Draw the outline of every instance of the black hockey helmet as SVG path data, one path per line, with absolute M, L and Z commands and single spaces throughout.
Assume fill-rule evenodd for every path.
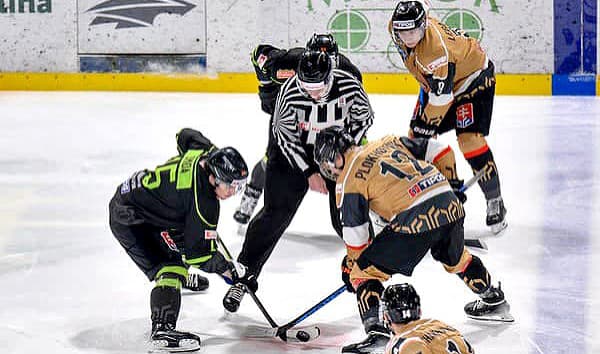
M 400 32 L 412 30 L 418 28 L 424 27 L 426 22 L 428 6 L 423 1 L 425 0 L 412 0 L 410 1 L 400 1 L 397 5 L 392 16 L 391 25 L 395 41 L 400 43 Z
M 297 71 L 299 80 L 305 83 L 320 83 L 326 81 L 331 73 L 332 69 L 331 61 L 327 54 L 319 51 L 305 50 L 299 62 Z
M 344 153 L 352 146 L 355 144 L 354 140 L 350 134 L 342 127 L 338 126 L 332 126 L 322 130 L 317 134 L 314 145 L 314 160 L 318 165 L 322 174 L 327 178 L 334 181 L 337 179 L 337 175 L 333 172 L 333 168 L 336 168 L 335 161 L 339 153 L 344 158 Z
M 381 308 L 384 315 L 384 319 L 393 323 L 404 324 L 412 321 L 417 320 L 421 317 L 421 313 L 420 298 L 413 286 L 407 283 L 401 284 L 394 284 L 387 287 L 384 291 L 381 298 Z
M 320 101 L 326 98 L 331 88 L 333 79 L 333 66 L 332 61 L 326 53 L 318 51 L 306 50 L 304 51 L 299 62 L 297 71 L 298 79 L 298 85 L 316 101 Z
M 247 165 L 240 153 L 234 147 L 226 147 L 220 149 L 214 150 L 207 159 L 207 164 L 210 171 L 216 179 L 217 184 L 224 183 L 236 188 L 236 193 L 242 189 L 246 182 L 249 173 Z
M 338 46 L 336 41 L 332 34 L 320 34 L 314 33 L 312 37 L 309 40 L 306 45 L 306 49 L 314 51 L 318 51 L 327 53 L 336 65 L 339 52 Z

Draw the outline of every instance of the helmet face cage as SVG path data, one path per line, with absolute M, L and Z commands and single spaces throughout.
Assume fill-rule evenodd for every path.
M 217 185 L 223 184 L 230 188 L 234 188 L 236 194 L 240 192 L 246 183 L 248 173 L 248 169 L 246 164 L 242 157 L 237 150 L 231 147 L 227 147 L 222 149 L 217 150 L 211 154 L 207 160 L 207 164 L 215 179 Z
M 330 180 L 336 181 L 338 175 L 333 171 L 340 168 L 335 165 L 338 155 L 340 155 L 342 159 L 342 169 L 345 163 L 344 158 L 344 154 L 346 151 L 354 142 L 351 136 L 347 133 L 343 127 L 333 126 L 320 131 L 316 138 L 314 148 L 314 159 L 323 175 Z
M 403 43 L 401 36 L 403 31 L 410 31 L 416 29 L 424 29 L 426 22 L 426 11 L 423 5 L 420 1 L 401 1 L 397 5 L 392 17 L 392 31 L 394 39 L 396 43 Z
M 333 81 L 332 61 L 326 53 L 316 51 L 306 50 L 303 54 L 300 60 L 297 71 L 298 79 L 298 84 L 303 91 L 312 97 L 315 101 L 322 101 L 326 99 L 332 87 Z
M 406 283 L 404 284 L 397 284 L 389 286 L 384 292 L 382 296 L 381 306 L 382 312 L 388 317 L 384 316 L 385 320 L 393 323 L 404 324 L 421 318 L 420 298 L 412 286 Z

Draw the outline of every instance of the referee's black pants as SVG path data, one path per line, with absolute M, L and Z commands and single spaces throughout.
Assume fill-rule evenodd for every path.
M 249 271 L 258 276 L 264 264 L 272 252 L 275 246 L 291 222 L 309 187 L 308 180 L 301 171 L 293 168 L 279 156 L 269 159 L 267 164 L 264 197 L 264 205 L 260 212 L 251 220 L 247 230 L 243 246 L 238 261 L 248 267 Z M 331 221 L 336 232 L 341 238 L 342 228 L 335 198 L 335 182 L 325 179 L 329 195 L 329 205 Z

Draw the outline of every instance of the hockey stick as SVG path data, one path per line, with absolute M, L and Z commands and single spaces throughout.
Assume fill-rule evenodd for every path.
M 294 319 L 284 325 L 274 328 L 267 328 L 256 326 L 249 326 L 247 335 L 250 337 L 279 337 L 289 331 L 289 329 L 293 327 L 307 318 L 316 312 L 327 304 L 346 291 L 346 285 L 343 285 L 317 303 Z M 297 339 L 299 333 L 296 336 Z
M 484 169 L 481 169 L 472 177 L 466 182 L 463 185 L 458 191 L 463 193 L 478 181 L 484 174 Z M 476 238 L 477 239 L 465 239 L 464 242 L 465 246 L 475 248 L 486 250 L 488 249 L 487 244 L 480 239 Z
M 315 326 L 298 329 L 291 329 L 292 325 L 284 329 L 283 326 L 278 326 L 254 292 L 246 286 L 244 286 L 246 292 L 248 292 L 261 312 L 273 328 L 267 330 L 275 330 L 275 335 L 271 335 L 268 333 L 260 337 L 277 337 L 287 342 L 305 342 L 316 339 L 320 334 L 320 329 Z M 234 260 L 231 254 L 218 234 L 217 236 L 217 241 L 228 259 L 231 261 L 234 266 L 235 270 L 239 276 L 243 276 L 245 273 L 245 269 L 241 264 Z M 252 337 L 258 337 L 256 335 Z M 299 323 L 300 321 L 295 322 Z

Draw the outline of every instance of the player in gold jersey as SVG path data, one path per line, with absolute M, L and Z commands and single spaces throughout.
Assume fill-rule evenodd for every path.
M 383 318 L 387 326 L 391 329 L 393 336 L 388 343 L 385 350 L 385 354 L 445 354 L 449 353 L 460 354 L 474 354 L 474 350 L 470 344 L 458 330 L 438 320 L 428 319 L 421 319 L 421 309 L 419 296 L 412 285 L 406 283 L 390 285 L 386 288 L 382 296 L 381 303 Z
M 508 310 L 508 305 L 499 286 L 492 285 L 490 275 L 479 257 L 470 254 L 464 247 L 464 209 L 448 181 L 456 179 L 454 154 L 450 148 L 433 139 L 429 139 L 388 136 L 358 147 L 351 136 L 340 127 L 330 127 L 321 131 L 317 136 L 314 147 L 314 155 L 321 172 L 325 177 L 336 181 L 336 202 L 341 215 L 343 239 L 346 245 L 347 253 L 342 262 L 342 277 L 348 289 L 356 292 L 359 311 L 367 336 L 366 340 L 343 347 L 342 353 L 369 353 L 376 349 L 383 349 L 388 340 L 387 332 L 378 316 L 381 295 L 384 289 L 382 283 L 397 273 L 410 277 L 416 266 L 430 250 L 433 258 L 442 263 L 447 272 L 457 274 L 480 299 L 469 303 L 465 307 L 466 315 L 474 319 L 510 322 L 514 321 Z
M 487 201 L 487 214 L 486 223 L 494 233 L 498 233 L 508 226 L 505 218 L 506 210 L 501 194 L 498 172 L 492 153 L 485 138 L 489 134 L 495 90 L 494 66 L 480 46 L 478 41 L 428 15 L 429 6 L 427 0 L 399 1 L 389 24 L 389 31 L 406 67 L 419 83 L 422 89 L 410 124 L 409 136 L 431 138 L 454 129 L 457 135 L 458 144 L 464 156 L 474 171 L 485 170 L 484 176 L 478 181 Z

